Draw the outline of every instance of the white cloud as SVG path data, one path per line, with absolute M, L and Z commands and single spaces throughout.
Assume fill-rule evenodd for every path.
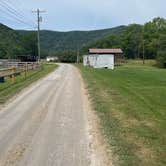
M 143 23 L 153 18 L 158 16 L 162 17 L 166 17 L 165 7 L 166 1 L 164 0 L 23 0 L 25 1 L 17 0 L 12 1 L 17 5 L 18 1 L 21 2 L 20 7 L 27 13 L 25 14 L 34 19 L 35 15 L 31 14 L 31 10 L 38 8 L 47 10 L 47 13 L 43 14 L 44 20 L 42 27 L 45 29 L 62 30 L 85 29 L 85 30 L 90 29 L 94 29 L 107 28 L 124 24 L 137 23 Z M 13 27 L 20 27 L 18 24 Z M 10 22 L 7 23 L 11 25 Z

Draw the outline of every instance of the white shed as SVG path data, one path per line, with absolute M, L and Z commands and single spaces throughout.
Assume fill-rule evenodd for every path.
M 83 60 L 84 62 L 84 66 L 90 66 L 96 68 L 105 68 L 114 69 L 114 55 L 110 54 L 109 55 L 107 54 L 95 54 L 93 55 L 85 55 L 83 59 L 85 60 Z
M 46 61 L 49 62 L 58 61 L 58 57 L 51 56 L 53 57 L 50 56 L 46 58 Z
M 90 54 L 89 55 L 85 55 L 83 58 L 83 62 L 84 66 L 91 66 L 95 68 L 103 68 L 114 69 L 115 57 L 116 54 L 122 54 L 122 50 L 120 49 L 90 49 L 89 52 Z

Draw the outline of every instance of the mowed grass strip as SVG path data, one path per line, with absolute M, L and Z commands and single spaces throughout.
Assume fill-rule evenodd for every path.
M 5 83 L 0 83 L 0 104 L 4 103 L 10 98 L 21 90 L 26 87 L 32 83 L 45 76 L 49 73 L 53 71 L 58 66 L 55 64 L 44 64 L 42 68 L 40 69 L 28 71 L 26 80 L 24 77 L 24 73 L 23 73 L 19 76 L 16 77 L 15 82 L 16 83 L 12 83 L 11 79 L 9 78 L 7 78 Z
M 100 69 L 95 69 L 87 67 L 78 66 L 82 73 L 84 79 L 85 79 L 90 95 L 94 109 L 98 112 L 103 130 L 103 134 L 105 134 L 107 138 L 114 157 L 114 165 L 131 166 L 162 166 L 166 165 L 166 69 L 160 69 L 150 66 L 144 66 L 140 63 L 132 63 L 134 62 L 118 67 L 114 70 Z

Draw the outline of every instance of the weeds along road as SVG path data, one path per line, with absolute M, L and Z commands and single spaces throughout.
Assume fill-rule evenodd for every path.
M 65 64 L 61 64 L 59 68 L 48 76 L 34 84 L 19 94 L 17 98 L 14 99 L 0 110 L 0 166 L 72 166 L 89 166 L 88 133 L 86 123 L 86 115 L 84 110 L 83 112 L 83 107 L 81 91 L 81 81 L 77 69 L 71 65 Z

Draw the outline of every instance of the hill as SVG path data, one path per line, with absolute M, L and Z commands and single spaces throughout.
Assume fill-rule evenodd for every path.
M 43 50 L 44 53 L 48 52 L 51 54 L 57 52 L 68 50 L 77 50 L 78 48 L 80 49 L 88 44 L 96 41 L 111 34 L 118 35 L 122 33 L 126 27 L 124 26 L 121 26 L 113 28 L 100 30 L 88 31 L 78 31 L 62 32 L 43 30 L 41 32 L 41 46 Z M 31 31 L 23 31 L 18 30 L 17 32 L 21 35 L 24 35 L 30 32 Z
M 153 20 L 148 22 L 143 25 L 137 24 L 131 24 L 125 27 L 125 30 L 120 32 L 122 32 L 119 36 L 112 33 L 112 34 L 107 35 L 101 39 L 98 40 L 87 45 L 83 49 L 83 54 L 87 53 L 89 48 L 122 48 L 124 53 L 124 56 L 129 59 L 142 59 L 143 57 L 146 59 L 157 59 L 158 63 L 161 66 L 165 66 L 166 68 L 166 19 L 158 17 L 153 19 Z
M 86 31 L 80 31 L 60 32 L 56 31 L 42 30 L 41 33 L 41 40 L 42 56 L 44 57 L 48 55 L 49 54 L 53 55 L 53 54 L 65 51 L 74 51 L 78 49 L 81 49 L 87 45 L 91 43 L 93 43 L 104 38 L 109 35 L 113 34 L 117 36 L 121 34 L 126 28 L 125 26 L 120 26 L 113 28 L 100 30 Z M 24 38 L 28 38 L 28 36 L 31 36 L 32 32 L 35 36 L 35 31 L 15 30 L 12 29 L 2 24 L 0 24 L 0 58 L 15 58 L 16 55 L 20 54 L 20 50 L 26 50 L 24 49 L 26 48 L 22 49 L 22 43 L 24 42 Z M 24 51 L 21 51 L 21 55 L 23 53 L 24 55 Z
M 16 31 L 0 23 L 0 58 L 12 58 L 13 51 L 14 53 L 16 49 L 17 49 L 20 38 Z
M 162 65 L 166 66 L 166 59 L 165 55 L 166 49 L 166 19 L 158 17 L 149 22 L 145 23 L 145 26 L 138 24 L 133 24 L 126 26 L 121 26 L 113 28 L 100 30 L 88 31 L 78 31 L 62 32 L 43 30 L 41 32 L 41 53 L 43 59 L 48 55 L 54 55 L 59 56 L 61 61 L 70 62 L 76 62 L 76 51 L 77 49 L 81 50 L 81 55 L 87 53 L 90 47 L 103 48 L 108 48 L 119 47 L 123 49 L 125 57 L 131 59 L 142 59 L 143 57 L 147 59 L 157 59 L 161 67 Z M 37 36 L 35 31 L 13 30 L 1 24 L 0 25 L 0 58 L 12 57 L 19 54 L 37 54 L 36 40 L 36 36 Z

